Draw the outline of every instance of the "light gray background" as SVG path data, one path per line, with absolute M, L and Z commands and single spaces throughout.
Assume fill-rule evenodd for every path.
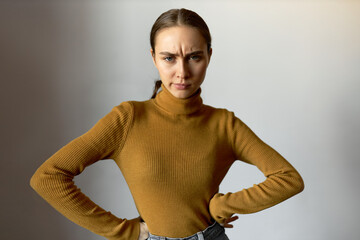
M 150 58 L 148 37 L 151 26 L 159 14 L 168 9 L 183 7 L 195 10 L 207 21 L 213 35 L 213 55 L 203 87 L 204 103 L 232 110 L 265 141 L 281 153 L 299 170 L 305 181 L 305 190 L 300 194 L 272 208 L 255 214 L 241 215 L 234 228 L 226 231 L 231 239 L 307 240 L 360 239 L 359 179 L 360 129 L 360 1 L 324 1 L 109 1 L 25 1 L 13 0 L 0 2 L 1 154 L 0 180 L 1 184 L 0 239 L 32 239 L 43 240 L 86 239 L 90 240 L 103 239 L 67 220 L 54 210 L 29 187 L 29 179 L 41 163 L 69 141 L 85 132 L 116 105 L 127 100 L 146 100 L 151 94 L 153 82 L 158 76 Z M 138 216 L 126 184 L 115 164 L 110 160 L 96 163 L 74 180 L 93 200 L 120 217 L 132 218 Z M 265 179 L 256 167 L 238 162 L 232 168 L 221 186 L 223 192 L 240 190 Z

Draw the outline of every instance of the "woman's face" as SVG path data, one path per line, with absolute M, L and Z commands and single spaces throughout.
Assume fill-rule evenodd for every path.
M 174 27 L 166 28 L 159 31 L 156 36 L 155 43 L 155 53 L 152 48 L 151 51 L 154 63 L 159 73 L 161 81 L 169 92 L 174 96 L 178 98 L 187 98 L 193 95 L 198 90 L 204 79 L 206 74 L 206 70 L 210 60 L 211 54 L 211 48 L 209 53 L 207 50 L 207 44 L 204 38 L 197 29 L 186 26 L 176 26 Z

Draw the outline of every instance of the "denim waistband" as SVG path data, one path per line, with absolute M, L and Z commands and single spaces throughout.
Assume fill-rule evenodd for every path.
M 148 240 L 201 240 L 212 239 L 214 238 L 225 231 L 224 229 L 219 223 L 215 222 L 210 226 L 205 229 L 205 230 L 195 233 L 195 234 L 188 237 L 182 238 L 174 238 L 159 236 L 154 235 L 150 233 L 149 236 Z

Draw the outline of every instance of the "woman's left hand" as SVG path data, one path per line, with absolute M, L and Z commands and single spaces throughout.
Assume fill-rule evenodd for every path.
M 225 220 L 224 222 L 225 223 L 219 224 L 225 228 L 233 228 L 233 225 L 232 224 L 228 224 L 238 219 L 238 216 L 234 216 L 232 217 L 231 217 Z
M 146 223 L 144 222 L 140 222 L 140 231 L 139 235 L 138 240 L 144 240 L 148 239 L 149 235 L 149 231 Z

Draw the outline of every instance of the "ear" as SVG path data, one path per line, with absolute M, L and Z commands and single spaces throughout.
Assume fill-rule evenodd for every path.
M 153 49 L 151 47 L 150 51 L 154 65 L 156 66 L 155 53 Z
M 209 54 L 208 59 L 208 63 L 209 65 L 210 61 L 212 54 L 212 48 L 210 48 L 208 52 L 208 56 Z

